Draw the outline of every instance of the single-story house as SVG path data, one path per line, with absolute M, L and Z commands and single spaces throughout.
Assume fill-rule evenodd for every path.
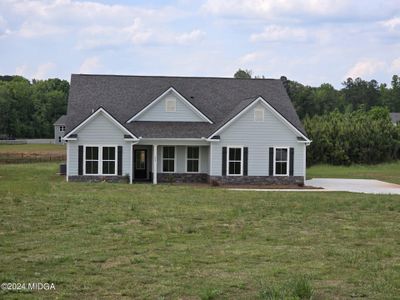
M 67 166 L 66 177 L 68 181 L 116 181 L 125 180 L 131 183 L 139 181 L 160 182 L 202 182 L 238 184 L 303 184 L 306 174 L 306 147 L 310 142 L 281 80 L 277 79 L 247 79 L 192 77 L 94 75 L 93 75 L 72 74 L 66 121 L 66 133 L 63 139 L 67 142 Z
M 53 123 L 54 129 L 54 143 L 57 144 L 64 144 L 65 142 L 63 139 L 65 133 L 66 127 L 65 120 L 66 122 L 66 115 L 62 115 Z

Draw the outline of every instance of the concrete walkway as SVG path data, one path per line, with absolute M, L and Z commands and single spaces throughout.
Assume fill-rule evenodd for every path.
M 229 190 L 244 191 L 262 191 L 269 192 L 273 191 L 288 192 L 321 192 L 340 191 L 361 193 L 374 194 L 393 194 L 400 195 L 400 185 L 385 182 L 377 180 L 367 179 L 347 179 L 325 178 L 315 178 L 310 180 L 306 180 L 305 186 L 318 187 L 323 189 L 255 189 L 235 188 Z
M 306 180 L 306 186 L 320 187 L 327 191 L 342 191 L 362 193 L 375 194 L 396 194 L 400 195 L 400 185 L 385 182 L 377 180 L 369 179 L 347 179 L 325 178 L 315 178 L 310 180 Z

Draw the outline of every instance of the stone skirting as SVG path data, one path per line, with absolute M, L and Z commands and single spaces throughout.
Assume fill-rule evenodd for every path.
M 211 184 L 215 183 L 220 184 L 255 185 L 289 185 L 293 184 L 298 185 L 304 185 L 304 176 L 209 176 L 209 181 Z
M 173 183 L 207 183 L 208 181 L 208 174 L 202 173 L 158 173 L 157 176 L 157 181 L 161 183 L 165 182 L 168 183 L 168 182 Z
M 106 181 L 104 182 L 121 183 L 128 183 L 129 181 L 129 177 L 127 176 L 84 176 L 80 175 L 78 176 L 69 176 L 68 179 L 71 182 L 101 182 Z

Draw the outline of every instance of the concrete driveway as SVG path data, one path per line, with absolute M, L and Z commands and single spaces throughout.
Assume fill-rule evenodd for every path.
M 367 179 L 347 179 L 325 178 L 314 178 L 310 180 L 306 180 L 305 185 L 310 186 L 316 187 L 320 187 L 324 189 L 324 191 L 342 191 L 362 193 L 377 194 L 396 194 L 400 195 L 400 185 L 385 182 L 377 180 Z

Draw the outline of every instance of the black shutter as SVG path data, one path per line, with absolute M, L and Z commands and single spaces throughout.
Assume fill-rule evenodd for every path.
M 226 166 L 227 159 L 227 149 L 228 148 L 224 147 L 222 149 L 222 176 L 226 176 L 227 171 L 226 173 L 227 165 Z
M 247 176 L 248 174 L 248 147 L 244 147 L 243 152 L 244 150 L 243 156 L 244 154 L 243 161 L 243 176 Z
M 78 146 L 78 175 L 83 175 L 83 157 L 84 147 L 82 146 Z
M 122 176 L 120 175 L 122 175 L 122 158 L 123 160 L 122 153 L 122 146 L 118 146 L 118 175 Z
M 269 176 L 273 176 L 273 165 L 274 149 L 275 148 L 271 147 L 269 149 Z
M 294 148 L 290 148 L 289 163 L 289 175 L 292 176 L 293 176 L 294 172 Z

